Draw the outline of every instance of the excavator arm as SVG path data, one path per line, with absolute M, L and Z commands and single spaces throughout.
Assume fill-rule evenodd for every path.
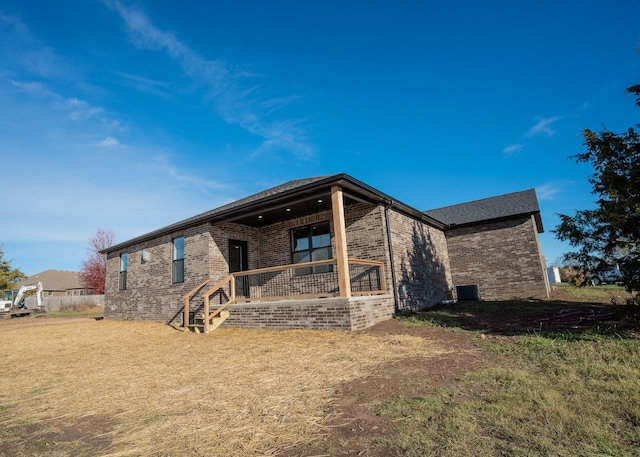
M 37 282 L 39 283 L 29 285 L 25 285 L 20 288 L 13 304 L 13 307 L 17 308 L 21 308 L 21 303 L 26 293 L 32 290 L 37 290 L 36 295 L 37 308 L 42 310 L 43 306 L 43 291 L 42 282 Z M 22 306 L 22 308 L 26 308 L 26 306 Z
M 3 307 L 0 310 L 5 317 L 11 317 L 25 315 L 33 315 L 34 311 L 39 314 L 44 314 L 43 291 L 43 287 L 41 282 L 33 284 L 25 285 L 20 288 L 13 302 L 3 303 Z M 29 309 L 25 306 L 21 306 L 21 303 L 26 293 L 33 290 L 36 290 L 36 297 L 37 309 Z

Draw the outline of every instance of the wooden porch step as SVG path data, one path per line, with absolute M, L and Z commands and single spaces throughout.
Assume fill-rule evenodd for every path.
M 188 327 L 188 329 L 193 331 L 194 333 L 199 334 L 203 332 L 204 330 L 204 324 L 190 324 Z
M 226 311 L 221 311 L 219 317 L 212 318 L 209 328 L 210 331 L 214 330 L 220 326 L 229 316 L 231 312 L 224 310 Z
M 209 325 L 209 331 L 212 331 L 219 327 L 230 315 L 230 312 L 226 310 L 220 312 L 218 317 L 212 318 Z M 203 316 L 196 316 L 195 319 L 196 322 L 187 326 L 188 329 L 193 331 L 198 334 L 204 332 L 204 321 Z

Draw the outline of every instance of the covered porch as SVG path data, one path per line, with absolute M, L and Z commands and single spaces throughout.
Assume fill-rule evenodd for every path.
M 208 333 L 230 317 L 229 310 L 234 308 L 262 307 L 266 309 L 266 304 L 272 305 L 279 301 L 281 305 L 307 303 L 311 300 L 337 298 L 342 299 L 339 303 L 348 303 L 352 297 L 383 296 L 387 295 L 383 262 L 354 259 L 348 259 L 348 295 L 341 295 L 339 286 L 340 282 L 336 259 L 326 261 L 307 262 L 302 268 L 299 264 L 293 264 L 232 273 L 221 281 L 212 285 L 210 280 L 205 281 L 184 296 L 184 327 L 199 332 Z M 317 269 L 317 271 L 298 275 L 296 270 Z M 203 304 L 192 307 L 194 299 Z M 316 305 L 321 306 L 319 300 Z
M 331 233 L 330 258 L 321 260 L 307 257 L 302 260 L 296 258 L 296 252 L 291 255 L 297 262 L 271 266 L 269 260 L 266 267 L 233 271 L 230 251 L 228 255 L 230 273 L 221 280 L 206 279 L 183 296 L 183 327 L 196 331 L 207 333 L 229 318 L 229 310 L 236 312 L 260 306 L 264 309 L 276 302 L 287 302 L 290 306 L 292 301 L 309 303 L 309 300 L 338 299 L 344 304 L 354 297 L 381 296 L 387 295 L 388 287 L 384 263 L 379 260 L 349 257 L 345 211 L 345 199 L 351 204 L 362 203 L 361 197 L 345 196 L 342 186 L 333 184 L 330 188 L 325 187 L 321 192 L 302 195 L 298 193 L 295 200 L 288 199 L 272 201 L 268 206 L 263 205 L 250 211 L 237 213 L 232 223 L 253 227 L 258 230 L 275 226 L 290 219 L 304 217 L 311 214 L 326 213 L 331 221 Z M 375 255 L 370 252 L 364 253 L 366 257 L 381 258 L 379 249 Z M 268 247 L 268 240 L 260 244 Z M 360 248 L 355 254 L 364 254 Z

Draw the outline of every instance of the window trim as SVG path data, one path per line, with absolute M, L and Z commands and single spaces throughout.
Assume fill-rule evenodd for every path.
M 291 263 L 295 265 L 299 265 L 316 260 L 313 255 L 314 252 L 328 249 L 329 255 L 327 259 L 333 259 L 333 249 L 331 241 L 331 225 L 329 220 L 326 220 L 300 226 L 290 229 L 290 241 Z M 293 269 L 293 275 L 297 276 L 320 273 L 333 272 L 333 265 L 320 265 L 312 267 L 302 267 Z M 328 231 L 325 233 L 329 236 L 328 245 L 313 246 L 313 227 L 326 224 Z M 296 250 L 295 243 L 294 232 L 301 229 L 307 229 L 307 240 L 308 248 Z M 295 262 L 296 254 L 308 253 L 308 260 Z M 326 259 L 319 259 L 322 260 L 328 260 Z
M 180 284 L 184 283 L 185 273 L 184 263 L 185 255 L 185 237 L 186 236 L 183 235 L 172 238 L 172 284 Z M 179 259 L 177 256 L 176 245 L 176 240 L 180 239 L 182 240 L 182 255 Z M 180 272 L 179 276 L 177 273 Z
M 127 290 L 127 282 L 128 260 L 128 252 L 122 252 L 119 257 L 120 261 L 119 276 L 119 290 L 122 291 Z

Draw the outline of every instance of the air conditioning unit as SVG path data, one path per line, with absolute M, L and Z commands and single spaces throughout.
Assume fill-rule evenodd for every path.
M 479 285 L 475 284 L 470 285 L 456 286 L 456 291 L 458 301 L 473 300 L 479 300 L 478 286 Z

